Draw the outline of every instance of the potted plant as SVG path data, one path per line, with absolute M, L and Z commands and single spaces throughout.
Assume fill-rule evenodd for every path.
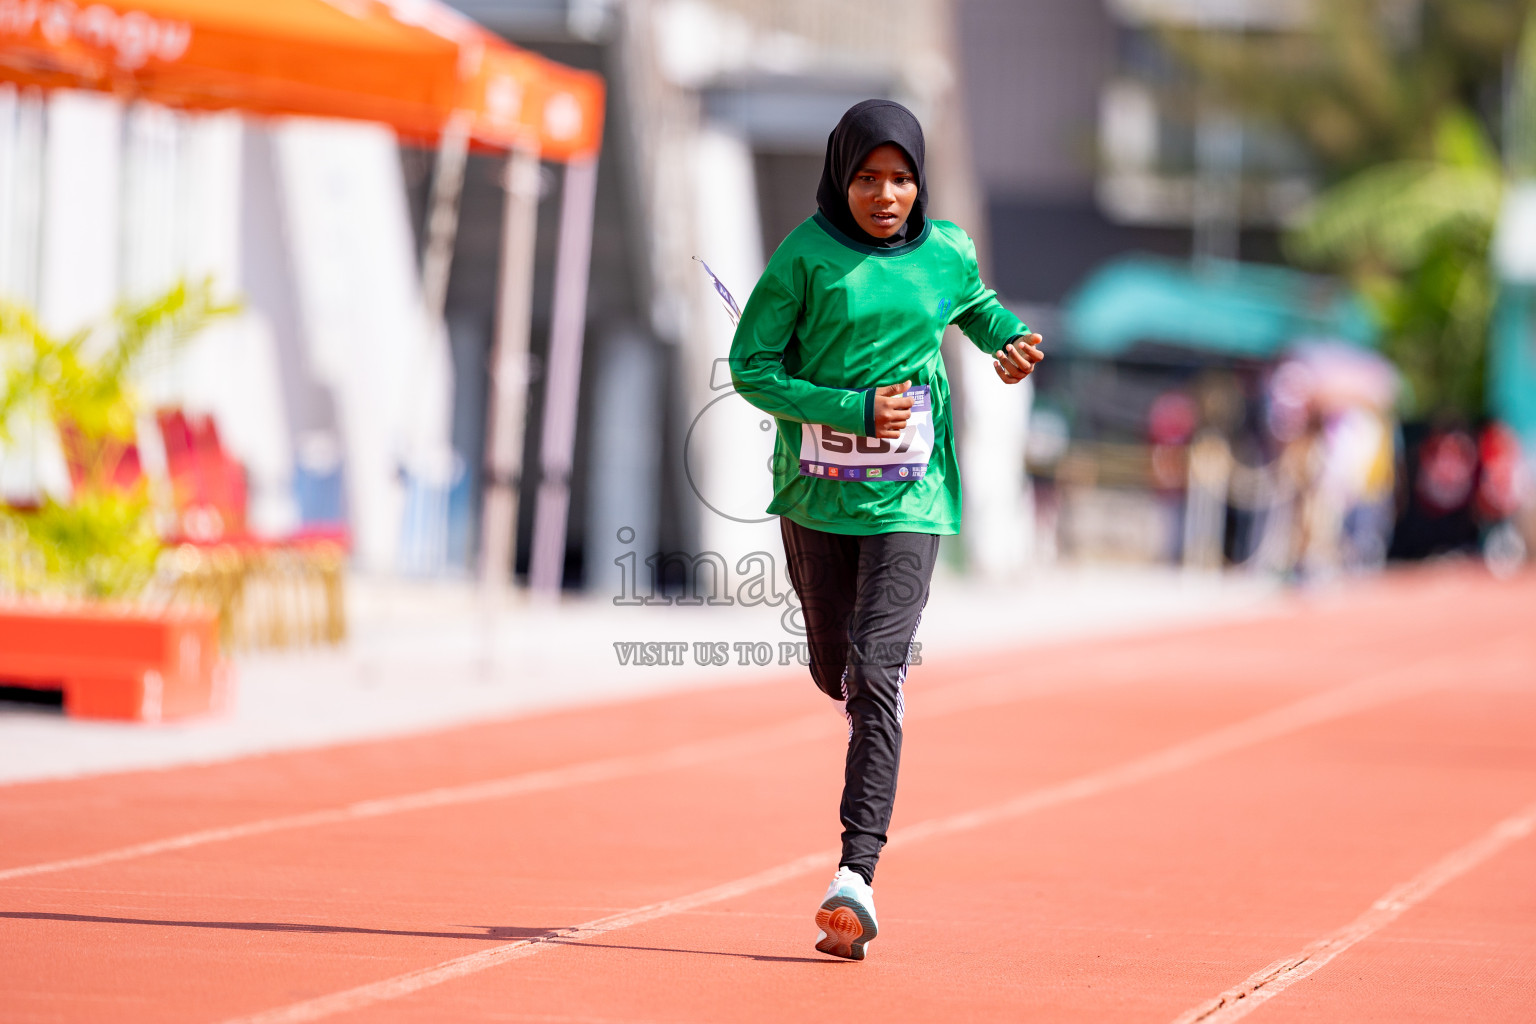
M 140 601 L 155 574 L 162 547 L 150 482 L 140 469 L 136 435 L 142 404 L 134 383 L 153 362 L 172 358 L 212 321 L 236 310 L 218 301 L 211 282 L 179 283 L 150 301 L 122 304 L 106 322 L 62 337 L 45 329 L 33 312 L 15 303 L 0 302 L 0 446 L 15 440 L 22 425 L 34 432 L 55 430 L 69 468 L 72 486 L 68 498 L 40 492 L 25 506 L 0 505 L 0 679 L 7 683 L 63 690 L 66 709 L 72 714 L 150 719 L 205 710 L 212 705 L 221 668 L 212 613 L 151 607 Z

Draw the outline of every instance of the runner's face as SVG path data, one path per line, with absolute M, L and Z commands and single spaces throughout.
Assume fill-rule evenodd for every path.
M 918 193 L 918 184 L 907 157 L 900 147 L 889 143 L 877 147 L 868 154 L 854 175 L 848 191 L 849 205 L 856 221 L 865 232 L 877 238 L 887 238 L 896 233 L 907 220 Z

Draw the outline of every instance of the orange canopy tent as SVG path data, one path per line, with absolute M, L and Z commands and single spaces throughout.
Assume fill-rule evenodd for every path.
M 0 1 L 0 82 L 102 90 L 182 108 L 225 109 L 372 120 L 387 123 L 404 136 L 420 141 L 436 141 L 456 112 L 468 115 L 472 141 L 483 147 L 530 146 L 547 159 L 578 159 L 596 152 L 602 128 L 603 80 L 514 47 L 434 0 L 30 0 Z
M 538 160 L 566 162 L 556 266 L 538 518 L 535 524 L 539 587 L 559 589 L 577 399 L 604 95 L 603 79 L 513 47 L 436 0 L 0 0 L 0 82 L 54 88 L 92 89 L 187 109 L 234 109 L 261 113 L 359 119 L 387 123 L 405 138 L 440 144 L 423 274 L 428 309 L 441 319 L 466 146 L 510 150 L 488 434 L 489 470 L 485 496 L 482 570 L 487 579 L 508 577 L 520 455 L 533 270 Z

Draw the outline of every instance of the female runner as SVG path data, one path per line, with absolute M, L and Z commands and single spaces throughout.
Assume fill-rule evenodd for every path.
M 912 642 L 928 593 L 940 536 L 959 532 L 961 493 L 941 339 L 947 325 L 955 324 L 992 360 L 998 378 L 1011 385 L 1027 378 L 1042 357 L 1039 338 L 980 281 L 974 243 L 958 226 L 927 218 L 923 133 L 914 115 L 895 101 L 867 100 L 849 109 L 829 137 L 815 214 L 792 231 L 771 258 L 742 313 L 729 360 L 737 393 L 777 419 L 772 513 L 779 514 L 790 579 L 802 605 L 815 685 L 841 704 L 850 726 L 840 817 L 843 826 L 841 863 L 815 917 L 818 951 L 859 961 L 878 930 L 871 884 L 892 814 L 902 740 L 903 686 Z

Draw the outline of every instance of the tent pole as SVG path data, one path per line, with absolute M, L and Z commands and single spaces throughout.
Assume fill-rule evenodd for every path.
M 490 591 L 513 581 L 513 556 L 525 425 L 539 183 L 539 155 L 535 148 L 518 147 L 509 153 L 504 176 L 505 196 L 497 303 L 497 326 L 490 360 L 481 533 L 480 581 Z
M 424 305 L 431 329 L 442 330 L 468 150 L 470 119 L 468 113 L 460 111 L 454 114 L 444 129 L 438 146 L 428 214 L 427 235 L 422 264 L 422 284 Z
M 570 489 L 574 453 L 597 180 L 596 156 L 569 163 L 565 172 L 557 256 L 541 447 L 541 472 L 535 513 L 530 585 L 537 594 L 558 595 L 563 577 Z
M 445 123 L 438 144 L 430 193 L 421 269 L 422 328 L 426 350 L 441 357 L 443 365 L 451 367 L 451 348 L 445 316 L 447 297 L 467 159 L 471 121 L 469 112 L 457 111 Z M 396 567 L 438 570 L 446 557 L 446 525 L 451 475 L 441 461 L 437 468 L 429 469 L 422 492 L 413 494 L 408 480 L 400 485 L 402 504 L 396 539 Z M 429 454 L 429 460 L 440 455 L 445 463 L 451 450 L 447 441 L 452 394 L 442 395 L 447 404 L 441 408 L 442 448 Z M 407 510 L 413 508 L 430 523 L 423 538 L 405 536 Z M 403 456 L 408 472 L 424 468 L 411 462 L 416 453 L 397 450 L 397 457 Z M 432 478 L 438 473 L 443 474 L 435 487 Z M 437 402 L 429 402 L 427 409 L 435 409 Z

